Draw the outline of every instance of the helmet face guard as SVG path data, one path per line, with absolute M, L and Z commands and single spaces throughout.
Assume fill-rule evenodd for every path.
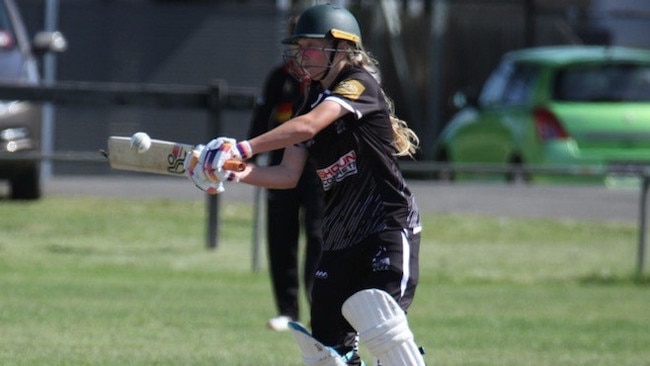
M 297 79 L 302 82 L 313 81 L 319 81 L 326 77 L 334 64 L 334 60 L 337 52 L 349 52 L 345 49 L 323 47 L 325 48 L 303 47 L 291 47 L 284 51 L 283 58 L 285 64 L 290 65 L 289 72 Z M 325 65 L 313 62 L 309 55 L 313 55 L 318 52 L 322 53 L 322 59 L 327 59 L 328 63 Z M 323 70 L 315 73 L 307 70 L 319 69 Z
M 282 44 L 296 45 L 298 40 L 307 38 L 316 39 L 326 39 L 334 41 L 332 48 L 309 49 L 305 48 L 291 48 L 285 51 L 283 57 L 285 61 L 292 63 L 292 73 L 301 81 L 311 80 L 316 81 L 324 79 L 329 73 L 334 61 L 337 52 L 346 52 L 347 50 L 338 48 L 339 41 L 346 41 L 358 48 L 361 43 L 361 33 L 359 25 L 356 19 L 349 11 L 342 7 L 329 4 L 313 6 L 302 13 L 299 18 L 292 35 L 282 40 Z M 320 51 L 328 55 L 329 59 L 328 65 L 309 64 L 309 59 L 306 54 L 309 50 L 314 51 Z M 315 74 L 308 72 L 306 68 L 322 68 L 323 71 Z

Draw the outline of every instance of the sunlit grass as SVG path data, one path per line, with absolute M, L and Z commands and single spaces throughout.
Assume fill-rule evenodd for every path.
M 0 345 L 0 365 L 301 365 L 299 352 L 290 334 L 269 332 L 263 325 L 275 313 L 264 257 L 260 273 L 251 271 L 252 208 L 245 206 L 222 206 L 218 250 L 208 250 L 205 245 L 205 211 L 204 202 L 51 197 L 34 203 L 0 201 Z M 421 284 L 408 316 L 418 342 L 426 348 L 428 364 L 449 365 L 643 365 L 650 359 L 650 312 L 650 288 L 646 277 L 634 277 L 637 229 L 632 225 L 551 220 L 437 214 L 424 216 L 425 227 L 421 251 Z

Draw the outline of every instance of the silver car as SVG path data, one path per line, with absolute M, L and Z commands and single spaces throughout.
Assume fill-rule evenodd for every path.
M 0 100 L 0 179 L 9 180 L 12 199 L 37 199 L 41 197 L 40 162 L 35 156 L 40 150 L 42 115 L 40 104 L 15 100 Z M 65 49 L 65 41 L 58 32 L 41 32 L 35 35 L 34 40 L 30 40 L 14 0 L 0 0 L 0 83 L 5 84 L 36 85 L 41 82 L 37 62 L 37 56 L 49 52 L 59 52 Z M 16 159 L 26 152 L 33 158 L 27 159 Z

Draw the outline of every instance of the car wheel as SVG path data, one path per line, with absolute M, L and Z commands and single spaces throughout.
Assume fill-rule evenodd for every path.
M 41 193 L 40 170 L 38 164 L 23 171 L 10 180 L 11 199 L 18 200 L 35 200 L 41 198 Z
M 527 184 L 531 182 L 532 178 L 530 173 L 525 170 L 525 165 L 522 159 L 518 157 L 514 157 L 510 159 L 509 166 L 509 170 L 506 174 L 506 182 L 514 184 L 524 183 Z

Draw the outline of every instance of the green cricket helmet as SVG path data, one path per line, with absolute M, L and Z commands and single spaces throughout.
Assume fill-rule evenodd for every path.
M 282 44 L 295 44 L 299 38 L 323 38 L 349 41 L 357 45 L 361 43 L 361 34 L 360 27 L 355 17 L 349 11 L 342 7 L 328 4 L 314 6 L 304 11 L 300 16 L 293 33 L 291 36 L 282 40 Z

